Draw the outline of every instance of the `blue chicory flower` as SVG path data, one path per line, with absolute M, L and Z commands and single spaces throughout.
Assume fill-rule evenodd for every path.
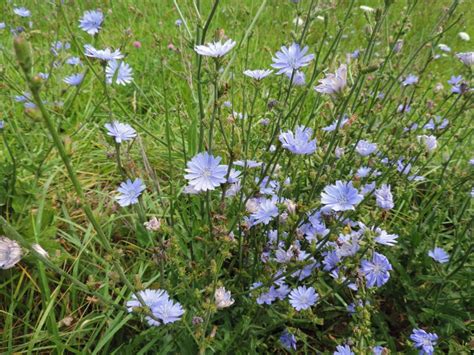
M 316 148 L 316 139 L 310 140 L 313 133 L 312 129 L 302 126 L 296 126 L 296 132 L 294 133 L 290 131 L 281 133 L 279 139 L 282 144 L 283 148 L 287 149 L 291 152 L 295 154 L 301 155 L 306 154 L 311 154 L 315 152 Z
M 358 191 L 357 189 L 353 187 L 352 182 L 344 182 L 339 180 L 333 185 L 326 186 L 324 190 L 321 194 L 321 203 L 332 209 L 334 211 L 338 211 L 355 210 L 355 206 L 359 204 L 362 201 L 363 197 Z
M 413 329 L 412 333 L 409 338 L 414 342 L 414 347 L 420 350 L 419 353 L 421 355 L 430 355 L 434 354 L 434 347 L 438 339 L 437 334 L 433 333 L 428 333 L 424 330 L 420 329 Z
M 138 203 L 138 198 L 145 189 L 146 188 L 141 179 L 137 178 L 133 182 L 129 179 L 121 183 L 119 188 L 116 190 L 120 193 L 116 198 L 120 206 L 125 207 L 134 204 Z
M 282 46 L 280 50 L 276 52 L 275 57 L 272 58 L 273 62 L 272 67 L 278 70 L 277 74 L 290 73 L 302 67 L 309 65 L 314 58 L 314 54 L 310 54 L 306 55 L 309 49 L 306 45 L 302 50 L 299 44 L 294 43 L 288 47 Z
M 79 21 L 79 28 L 86 32 L 90 35 L 94 35 L 98 33 L 101 28 L 102 23 L 104 18 L 102 12 L 98 10 L 94 10 L 90 11 L 85 11 L 82 17 Z
M 189 161 L 185 170 L 188 174 L 184 176 L 189 182 L 190 185 L 197 191 L 204 191 L 213 190 L 217 187 L 226 182 L 227 165 L 220 165 L 221 157 L 215 157 L 207 152 L 203 152 L 198 154 Z
M 428 254 L 430 257 L 439 263 L 443 264 L 449 262 L 449 255 L 444 249 L 437 247 L 433 248 L 435 249 L 429 251 Z
M 368 287 L 380 287 L 386 283 L 389 279 L 390 275 L 389 271 L 393 269 L 388 259 L 384 255 L 374 252 L 373 256 L 371 261 L 364 259 L 361 263 L 361 269 L 366 279 Z
M 305 286 L 301 286 L 292 290 L 289 296 L 290 303 L 297 311 L 304 310 L 308 309 L 316 303 L 319 298 L 318 292 L 317 294 L 312 286 L 308 288 Z

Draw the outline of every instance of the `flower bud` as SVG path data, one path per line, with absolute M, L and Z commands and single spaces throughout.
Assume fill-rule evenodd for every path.
M 29 72 L 32 66 L 32 61 L 31 50 L 30 45 L 24 36 L 18 36 L 14 38 L 14 48 L 16 55 L 18 61 L 22 69 L 27 73 Z

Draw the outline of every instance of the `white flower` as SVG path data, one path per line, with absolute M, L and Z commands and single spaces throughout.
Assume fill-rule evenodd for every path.
M 363 5 L 359 6 L 359 8 L 363 11 L 367 13 L 371 13 L 375 12 L 375 9 L 371 7 Z
M 231 297 L 231 293 L 230 291 L 226 291 L 225 287 L 220 287 L 215 290 L 214 299 L 215 297 L 215 302 L 217 309 L 221 309 L 229 307 L 234 304 L 235 300 Z
M 12 267 L 21 260 L 22 254 L 21 248 L 17 242 L 9 239 L 3 236 L 0 239 L 0 269 L 8 269 Z
M 302 26 L 304 24 L 304 20 L 300 17 L 296 17 L 293 21 L 293 24 L 297 26 Z
M 461 40 L 466 41 L 470 41 L 470 37 L 468 33 L 464 32 L 459 32 L 458 35 Z
M 224 43 L 218 42 L 209 43 L 205 45 L 196 45 L 194 49 L 199 54 L 205 56 L 215 57 L 216 58 L 221 57 L 228 53 L 236 44 L 236 42 L 230 39 Z

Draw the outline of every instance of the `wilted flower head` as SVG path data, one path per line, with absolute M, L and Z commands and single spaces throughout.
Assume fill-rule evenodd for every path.
M 384 255 L 374 252 L 373 256 L 371 261 L 367 260 L 362 260 L 361 265 L 361 270 L 365 276 L 368 287 L 373 287 L 375 286 L 380 287 L 388 281 L 390 277 L 389 271 L 393 269 L 388 259 Z
M 431 355 L 434 354 L 434 347 L 439 337 L 434 333 L 428 333 L 421 329 L 413 329 L 413 331 L 409 338 L 414 342 L 415 348 L 419 349 L 421 354 Z
M 325 94 L 333 95 L 341 93 L 347 84 L 347 68 L 345 64 L 343 64 L 336 70 L 335 74 L 331 73 L 326 75 L 324 79 L 319 80 L 320 85 L 314 87 L 315 91 Z
M 132 74 L 132 68 L 126 63 L 122 61 L 111 60 L 107 62 L 106 71 L 106 80 L 108 84 L 115 83 L 121 85 L 126 85 L 130 83 L 133 79 Z
M 225 165 L 220 165 L 221 157 L 215 157 L 206 152 L 198 154 L 189 161 L 185 170 L 188 173 L 184 177 L 188 180 L 190 185 L 197 191 L 204 191 L 213 190 L 221 184 L 226 182 L 226 176 L 228 167 Z
M 460 59 L 466 66 L 470 66 L 469 67 L 474 65 L 474 52 L 466 52 L 464 53 L 459 53 L 455 55 L 458 57 L 459 61 Z
M 105 48 L 104 50 L 99 50 L 88 44 L 84 44 L 85 52 L 85 56 L 105 61 L 116 60 L 121 59 L 124 57 L 121 53 L 119 49 L 116 50 L 112 52 L 113 51 L 109 48 Z
M 125 207 L 134 204 L 138 203 L 138 198 L 145 189 L 146 188 L 141 179 L 137 178 L 133 182 L 129 179 L 126 181 L 121 183 L 120 187 L 116 190 L 120 193 L 116 198 L 120 206 Z
M 0 240 L 0 269 L 8 269 L 12 267 L 20 261 L 22 256 L 22 251 L 20 245 L 15 241 L 1 235 Z
M 161 221 L 155 217 L 152 217 L 149 221 L 145 222 L 144 223 L 145 228 L 149 231 L 155 231 L 159 230 L 161 225 Z
M 273 73 L 273 70 L 272 70 L 266 69 L 268 70 L 246 70 L 242 73 L 245 73 L 243 74 L 257 81 L 261 81 L 262 80 L 266 77 Z
M 113 123 L 106 123 L 105 126 L 108 135 L 114 137 L 116 143 L 120 143 L 124 141 L 129 141 L 136 137 L 137 135 L 136 131 L 128 124 L 123 123 L 116 121 L 111 122 Z
M 194 49 L 199 54 L 203 56 L 208 56 L 216 58 L 222 57 L 230 51 L 236 44 L 236 42 L 230 39 L 224 43 L 220 42 L 215 42 L 204 45 L 196 45 Z
M 302 50 L 299 44 L 293 43 L 288 47 L 282 46 L 280 50 L 276 52 L 275 57 L 272 58 L 273 63 L 271 66 L 278 70 L 277 74 L 290 73 L 302 67 L 309 65 L 314 58 L 314 54 L 310 54 L 306 55 L 308 51 L 308 46 L 305 46 Z
M 444 249 L 437 247 L 433 248 L 435 249 L 429 251 L 428 254 L 430 257 L 439 263 L 444 264 L 442 263 L 447 263 L 449 260 L 449 255 Z
M 338 181 L 333 185 L 326 186 L 321 194 L 321 203 L 332 209 L 334 211 L 338 211 L 355 210 L 355 206 L 359 204 L 362 201 L 363 197 L 358 191 L 357 189 L 352 186 L 352 181 L 348 182 Z
M 103 21 L 103 14 L 101 11 L 97 10 L 96 11 L 92 10 L 93 11 L 85 11 L 82 17 L 79 22 L 80 22 L 79 27 L 84 31 L 91 35 L 94 35 L 98 33 L 101 27 L 101 25 Z
M 286 132 L 280 134 L 279 139 L 282 144 L 283 148 L 287 149 L 291 152 L 295 154 L 311 154 L 315 152 L 316 148 L 316 139 L 310 140 L 313 133 L 312 129 L 302 126 L 296 126 L 296 132 L 294 133 L 290 131 Z
M 283 346 L 288 350 L 292 350 L 290 349 L 296 350 L 296 339 L 294 335 L 286 330 L 281 334 L 280 339 L 280 341 Z
M 223 309 L 229 307 L 234 304 L 235 300 L 231 297 L 231 293 L 230 291 L 226 291 L 225 287 L 220 287 L 216 289 L 214 294 L 215 302 L 217 309 Z

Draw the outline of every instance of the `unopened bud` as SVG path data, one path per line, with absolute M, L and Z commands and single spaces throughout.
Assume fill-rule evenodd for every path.
M 360 69 L 361 73 L 365 74 L 370 73 L 376 71 L 379 67 L 378 63 L 373 65 L 367 66 Z
M 18 61 L 23 70 L 27 73 L 29 72 L 32 66 L 31 52 L 30 43 L 26 40 L 24 36 L 18 36 L 14 38 L 14 48 L 16 55 Z
M 31 80 L 32 88 L 32 90 L 34 90 L 38 91 L 40 88 L 42 84 L 43 80 L 39 75 L 35 75 Z

